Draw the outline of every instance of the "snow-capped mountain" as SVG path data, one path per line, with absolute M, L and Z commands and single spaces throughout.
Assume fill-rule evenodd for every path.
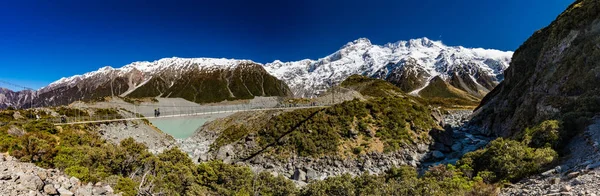
M 86 101 L 99 99 L 110 96 L 134 97 L 179 97 L 201 103 L 227 100 L 252 98 L 256 96 L 287 96 L 291 95 L 289 88 L 285 83 L 268 74 L 264 69 L 262 65 L 249 60 L 220 59 L 210 58 L 174 58 L 166 58 L 151 62 L 146 61 L 131 63 L 120 68 L 104 67 L 92 72 L 60 79 L 37 91 L 32 102 L 34 106 L 45 106 L 64 105 L 80 100 Z M 24 102 L 11 98 L 4 98 L 15 93 L 23 93 L 22 92 L 0 92 L 0 102 L 7 106 L 23 106 L 28 100 Z
M 455 47 L 445 45 L 440 41 L 433 41 L 426 38 L 415 39 L 386 44 L 382 46 L 372 44 L 368 39 L 362 38 L 345 44 L 339 51 L 318 60 L 307 59 L 294 62 L 286 62 L 276 61 L 265 64 L 265 69 L 274 76 L 286 82 L 296 96 L 310 97 L 318 94 L 331 86 L 339 83 L 351 75 L 359 74 L 392 82 L 407 92 L 418 94 L 421 89 L 425 88 L 430 80 L 437 76 L 454 86 L 480 98 L 495 87 L 503 78 L 503 72 L 508 66 L 513 53 L 490 49 Z
M 449 84 L 474 96 L 481 97 L 495 87 L 503 78 L 503 72 L 509 65 L 512 53 L 497 50 L 446 46 L 439 41 L 434 41 L 424 38 L 389 43 L 382 46 L 372 44 L 368 39 L 362 38 L 345 44 L 339 51 L 317 60 L 308 59 L 292 62 L 275 61 L 264 65 L 248 60 L 205 58 L 165 58 L 151 62 L 145 61 L 131 63 L 120 68 L 106 67 L 84 74 L 63 78 L 35 92 L 15 92 L 5 89 L 0 90 L 0 107 L 22 107 L 32 102 L 34 106 L 49 106 L 69 104 L 78 100 L 88 101 L 110 96 L 137 97 L 180 97 L 196 102 L 202 103 L 236 99 L 245 99 L 257 96 L 284 96 L 311 97 L 319 94 L 333 85 L 337 85 L 351 75 L 358 74 L 386 80 L 398 86 L 405 91 L 416 95 L 427 86 L 433 78 L 440 78 Z

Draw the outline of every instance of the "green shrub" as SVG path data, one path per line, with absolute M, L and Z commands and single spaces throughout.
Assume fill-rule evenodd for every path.
M 135 196 L 138 194 L 138 190 L 137 189 L 138 183 L 134 182 L 132 179 L 128 178 L 120 177 L 115 187 L 116 192 L 123 192 L 123 195 L 126 196 Z
M 322 181 L 317 181 L 308 185 L 301 191 L 300 195 L 313 196 L 341 196 L 356 195 L 355 188 L 352 177 L 347 174 L 341 176 L 333 177 L 328 178 Z
M 527 144 L 531 147 L 535 148 L 550 147 L 555 148 L 558 146 L 560 137 L 561 129 L 560 122 L 556 120 L 547 120 L 538 125 L 533 128 L 527 128 L 524 133 L 524 137 L 522 141 Z
M 73 176 L 83 181 L 90 181 L 90 178 L 89 169 L 85 167 L 77 165 L 76 165 L 68 167 L 64 170 L 67 175 Z
M 363 147 L 359 146 L 354 147 L 352 148 L 352 152 L 357 155 L 358 155 L 363 151 Z
M 527 146 L 527 145 L 517 141 L 500 138 L 491 142 L 486 148 L 465 154 L 459 162 L 459 165 L 466 165 L 472 168 L 477 172 L 484 171 L 489 171 L 494 173 L 496 177 L 493 182 L 505 180 L 514 181 L 541 171 L 545 167 L 556 161 L 558 155 L 555 151 L 548 147 L 544 148 L 532 148 Z
M 296 195 L 299 191 L 296 187 L 293 182 L 282 176 L 275 177 L 270 174 L 265 172 L 261 172 L 255 179 L 253 185 L 255 188 L 255 194 L 269 196 L 279 196 Z

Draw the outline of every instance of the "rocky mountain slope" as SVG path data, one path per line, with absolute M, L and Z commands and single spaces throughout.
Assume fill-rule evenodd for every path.
M 503 80 L 503 72 L 508 66 L 513 53 L 495 50 L 446 46 L 441 41 L 433 41 L 426 38 L 415 39 L 386 44 L 382 46 L 372 44 L 367 38 L 361 38 L 347 44 L 334 53 L 318 60 L 307 59 L 294 62 L 287 62 L 275 61 L 264 66 L 267 71 L 288 84 L 296 96 L 310 97 L 319 94 L 333 85 L 338 84 L 351 75 L 358 74 L 385 80 L 397 85 L 404 91 L 419 94 L 420 90 L 426 87 L 432 79 L 438 77 L 455 87 L 477 97 L 482 97 Z
M 32 104 L 29 101 L 36 95 L 31 91 L 27 90 L 15 92 L 9 89 L 3 88 L 0 87 L 0 108 L 14 107 L 27 106 Z
M 513 136 L 528 127 L 532 127 L 545 120 L 552 119 L 561 120 L 565 129 L 561 136 L 571 136 L 584 129 L 594 115 L 600 113 L 600 68 L 600 2 L 592 0 L 579 0 L 574 3 L 553 22 L 547 27 L 536 32 L 515 52 L 510 66 L 505 72 L 505 80 L 496 88 L 484 98 L 477 111 L 478 115 L 473 119 L 489 134 L 501 136 Z
M 260 64 L 247 60 L 214 59 L 210 58 L 166 58 L 151 62 L 135 62 L 120 68 L 104 67 L 96 71 L 61 79 L 39 90 L 33 100 L 34 106 L 66 105 L 78 100 L 89 101 L 109 96 L 140 97 L 179 97 L 195 102 L 201 103 L 240 99 L 250 99 L 256 96 L 287 96 L 292 94 L 285 83 L 268 74 Z M 0 93 L 6 99 L 0 99 L 0 103 L 4 105 L 22 106 L 30 101 L 29 97 L 15 96 L 13 92 Z M 21 101 L 25 98 L 25 102 Z
M 390 168 L 405 165 L 417 167 L 427 160 L 441 160 L 456 161 L 456 157 L 461 155 L 462 150 L 474 150 L 487 144 L 465 139 L 457 139 L 460 147 L 454 145 L 452 132 L 448 132 L 447 144 L 437 144 L 436 136 L 430 136 L 430 131 L 443 133 L 441 125 L 461 123 L 462 117 L 458 117 L 444 118 L 441 113 L 424 105 L 416 98 L 408 95 L 395 86 L 382 80 L 368 78 L 363 76 L 352 76 L 342 83 L 341 88 L 359 93 L 363 96 L 362 100 L 357 99 L 337 104 L 329 108 L 285 111 L 242 112 L 207 123 L 190 138 L 180 142 L 180 147 L 194 157 L 197 161 L 222 160 L 227 163 L 237 163 L 249 165 L 255 172 L 266 171 L 293 179 L 300 184 L 346 173 L 358 175 L 364 172 L 381 173 Z M 431 146 L 438 146 L 435 155 L 429 152 Z M 462 141 L 468 141 L 474 144 L 468 144 Z M 448 158 L 443 153 L 449 153 Z M 449 149 L 453 145 L 454 151 Z

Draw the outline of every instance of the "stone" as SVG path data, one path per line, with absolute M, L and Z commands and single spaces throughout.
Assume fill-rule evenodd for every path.
M 79 179 L 75 177 L 71 177 L 69 180 L 70 183 L 74 186 L 78 186 L 80 185 L 80 181 Z
M 419 143 L 421 144 L 417 144 L 417 150 L 419 153 L 423 153 L 427 151 L 429 148 L 429 146 L 425 144 Z
M 6 161 L 5 160 L 4 155 L 0 153 L 0 162 Z
M 309 180 L 313 180 L 317 179 L 318 175 L 317 177 L 317 173 L 314 169 L 308 168 L 306 170 L 306 178 Z
M 46 180 L 48 175 L 47 174 L 46 172 L 42 171 L 38 172 L 37 171 L 37 176 L 40 177 L 41 180 L 44 181 Z
M 18 136 L 23 136 L 25 133 L 25 131 L 15 126 L 11 126 L 7 131 L 7 132 L 9 135 Z
M 554 178 L 550 179 L 550 184 L 556 184 L 560 183 L 560 178 Z
M 580 173 L 578 172 L 572 172 L 568 174 L 567 173 L 567 177 L 570 179 L 574 178 L 578 176 L 579 176 Z
M 86 185 L 88 186 L 81 187 L 76 191 L 76 195 L 93 195 L 92 190 L 92 186 L 90 185 Z
M 455 151 L 456 152 L 461 150 L 462 149 L 462 145 L 461 143 L 457 143 L 451 146 L 452 151 Z
M 581 179 L 575 178 L 571 183 L 571 184 L 577 186 L 575 185 L 580 185 L 585 183 L 580 180 Z
M 555 173 L 556 170 L 555 169 L 551 169 L 547 171 L 542 173 L 541 175 L 544 176 L 550 176 Z
M 293 175 L 292 178 L 293 179 L 297 181 L 305 181 L 306 179 L 306 174 L 303 170 L 296 168 L 296 170 L 295 170 Z
M 92 194 L 95 195 L 103 195 L 107 193 L 107 191 L 102 187 L 94 187 L 92 190 Z
M 570 185 L 566 185 L 564 186 L 560 189 L 562 193 L 563 192 L 569 192 L 573 189 L 572 188 Z
M 574 194 L 570 192 L 560 192 L 560 195 L 563 196 L 571 196 Z
M 0 176 L 0 180 L 10 180 L 13 178 L 8 174 L 4 174 L 6 175 L 2 175 Z
M 445 156 L 442 152 L 435 150 L 437 151 L 434 151 L 432 152 L 432 156 L 437 159 L 440 159 L 444 157 Z
M 109 185 L 105 185 L 104 188 L 107 192 L 108 193 L 114 193 L 114 191 Z
M 600 165 L 600 160 L 599 162 L 593 163 L 586 166 L 587 171 L 588 170 L 591 170 L 599 167 Z
M 62 187 L 57 190 L 60 195 L 61 196 L 73 196 L 74 194 L 74 193 L 68 190 L 63 187 Z
M 42 190 L 42 189 L 44 185 L 43 181 L 37 176 L 29 175 L 24 175 L 23 177 L 19 179 L 20 185 L 22 185 L 28 190 L 37 190 L 35 191 Z
M 369 168 L 373 166 L 371 165 L 373 165 L 371 160 L 366 160 L 364 164 L 363 163 L 363 168 Z
M 46 194 L 50 195 L 54 195 L 58 194 L 58 192 L 56 188 L 54 188 L 54 185 L 50 184 L 46 184 L 43 188 L 43 192 Z

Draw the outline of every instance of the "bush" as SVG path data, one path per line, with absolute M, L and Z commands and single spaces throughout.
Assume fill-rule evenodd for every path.
M 341 176 L 335 177 L 331 177 L 324 180 L 315 182 L 308 185 L 303 189 L 300 195 L 313 196 L 342 196 L 355 195 L 355 187 L 352 181 L 353 181 L 351 176 L 347 174 Z
M 76 165 L 68 167 L 64 170 L 67 175 L 73 176 L 83 181 L 90 181 L 90 178 L 89 169 L 85 167 L 77 165 Z
M 275 177 L 268 173 L 262 172 L 255 178 L 253 186 L 255 188 L 254 193 L 260 195 L 278 196 L 295 195 L 299 192 L 293 182 L 282 176 Z
M 459 165 L 466 165 L 472 168 L 477 172 L 485 171 L 489 171 L 494 173 L 496 177 L 492 180 L 493 182 L 505 180 L 514 181 L 541 171 L 544 167 L 549 165 L 557 159 L 557 153 L 549 147 L 543 148 L 532 148 L 527 146 L 527 145 L 517 141 L 500 138 L 491 142 L 486 148 L 465 154 L 459 162 Z
M 556 120 L 547 120 L 538 125 L 533 128 L 527 128 L 524 133 L 524 137 L 522 141 L 527 144 L 531 147 L 535 148 L 550 147 L 554 148 L 558 147 L 560 137 L 561 129 L 560 122 Z
M 123 195 L 126 196 L 135 196 L 138 194 L 138 190 L 137 189 L 138 183 L 134 182 L 133 180 L 129 178 L 126 178 L 120 177 L 115 187 L 116 192 L 123 192 Z

